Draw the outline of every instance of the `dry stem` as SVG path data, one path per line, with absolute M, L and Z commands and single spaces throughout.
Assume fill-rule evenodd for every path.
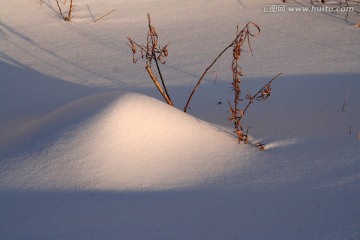
M 72 17 L 72 12 L 75 7 L 73 4 L 73 0 L 70 0 L 69 10 L 68 12 L 68 16 L 64 17 L 64 20 L 67 21 L 71 21 Z
M 168 56 L 168 50 L 167 48 L 168 44 L 165 45 L 165 47 L 161 48 L 158 43 L 158 36 L 155 27 L 151 25 L 151 19 L 148 13 L 148 24 L 149 30 L 147 36 L 146 43 L 146 47 L 145 45 L 141 45 L 137 43 L 128 37 L 128 41 L 129 41 L 128 45 L 131 49 L 133 53 L 133 62 L 136 63 L 138 59 L 134 56 L 137 52 L 137 48 L 140 48 L 142 58 L 146 57 L 146 69 L 150 77 L 161 94 L 169 105 L 173 106 L 172 101 L 166 87 L 159 64 L 159 63 L 166 64 L 162 59 Z M 155 76 L 152 71 L 151 66 L 152 61 L 154 61 L 156 66 L 157 71 L 160 77 L 161 85 Z
M 248 97 L 246 98 L 250 100 L 246 106 L 243 111 L 243 113 L 244 115 L 251 104 L 252 104 L 254 99 L 261 100 L 265 100 L 269 97 L 271 92 L 271 88 L 270 88 L 273 81 L 279 77 L 282 73 L 279 73 L 274 77 L 265 85 L 260 89 L 257 93 L 250 97 Z
M 93 21 L 96 22 L 100 20 L 109 15 L 117 9 L 114 9 L 112 10 L 100 17 Z
M 250 22 L 246 24 L 246 25 L 242 30 L 241 32 L 237 34 L 236 38 L 216 57 L 213 61 L 205 70 L 198 81 L 190 95 L 186 104 L 184 108 L 184 112 L 187 112 L 190 102 L 194 94 L 198 88 L 202 81 L 205 76 L 209 70 L 218 60 L 229 48 L 233 47 L 236 42 L 240 36 L 241 37 L 244 33 L 248 37 L 250 36 L 253 37 L 259 34 L 260 33 L 260 29 L 259 26 L 252 22 Z M 250 27 L 251 25 L 256 27 L 255 28 L 259 31 L 255 34 L 252 34 L 250 31 Z M 252 51 L 250 43 L 250 39 L 248 38 L 248 42 L 251 53 Z M 242 45 L 243 41 L 241 44 Z
M 159 82 L 155 76 L 154 75 L 152 71 L 150 66 L 146 65 L 148 66 L 145 67 L 150 77 L 153 81 L 156 87 L 161 94 L 165 100 L 169 105 L 173 106 L 173 104 L 169 98 L 168 97 L 168 96 L 164 91 L 159 83 Z
M 56 0 L 57 6 L 58 6 L 59 14 L 63 17 L 65 16 L 63 14 L 60 6 L 58 0 Z
M 187 112 L 187 110 L 189 106 L 191 100 L 194 94 L 198 88 L 203 79 L 207 73 L 222 55 L 234 44 L 232 43 L 224 49 L 214 60 L 205 70 L 198 81 L 191 93 L 186 104 L 184 108 L 184 112 Z
M 69 15 L 65 16 L 64 15 L 61 8 L 58 0 L 55 0 L 57 4 L 59 12 L 59 13 L 65 21 L 71 21 L 72 17 L 72 13 L 73 9 L 77 6 L 75 5 L 73 5 L 73 0 L 70 1 L 69 9 L 68 14 Z M 66 4 L 66 0 L 65 0 L 63 4 L 65 5 Z

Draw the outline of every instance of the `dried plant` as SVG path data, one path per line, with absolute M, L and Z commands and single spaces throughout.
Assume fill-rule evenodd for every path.
M 234 126 L 234 132 L 237 136 L 238 140 L 238 143 L 243 142 L 247 144 L 248 142 L 248 128 L 245 133 L 243 128 L 242 121 L 247 111 L 252 103 L 254 103 L 254 100 L 260 101 L 264 101 L 270 96 L 271 92 L 271 85 L 273 81 L 281 75 L 281 72 L 273 78 L 256 93 L 254 95 L 248 94 L 246 96 L 247 104 L 241 109 L 238 104 L 245 100 L 240 98 L 241 91 L 240 84 L 240 78 L 238 84 L 239 88 L 237 89 L 234 88 L 235 95 L 234 98 L 234 106 L 228 101 L 229 106 L 230 110 L 229 111 L 230 115 L 229 117 L 229 121 L 233 122 Z M 257 143 L 256 146 L 263 150 L 264 146 L 262 143 Z
M 237 28 L 236 38 L 221 52 L 205 70 L 198 81 L 190 95 L 186 104 L 184 108 L 184 112 L 187 112 L 190 102 L 194 94 L 200 85 L 206 74 L 209 70 L 226 51 L 231 48 L 233 49 L 233 59 L 231 68 L 232 70 L 232 86 L 234 93 L 234 97 L 233 104 L 228 101 L 230 114 L 229 119 L 234 125 L 234 132 L 237 136 L 239 144 L 241 142 L 248 143 L 248 129 L 244 132 L 242 121 L 243 118 L 250 105 L 256 100 L 263 101 L 267 99 L 270 95 L 271 91 L 271 84 L 280 74 L 273 78 L 254 95 L 247 94 L 246 98 L 248 102 L 242 109 L 240 105 L 243 100 L 241 97 L 241 78 L 243 75 L 243 71 L 239 63 L 243 49 L 244 44 L 248 44 L 247 45 L 252 55 L 253 54 L 251 46 L 251 38 L 256 36 L 260 34 L 260 27 L 252 22 L 248 22 L 245 26 L 240 32 Z M 260 143 L 256 144 L 260 149 L 264 149 L 264 145 Z
M 239 64 L 242 52 L 244 52 L 243 45 L 247 45 L 252 55 L 251 41 L 250 39 L 260 34 L 260 27 L 252 22 L 248 22 L 240 32 L 238 27 L 235 39 L 212 61 L 212 62 L 205 70 L 198 81 L 191 93 L 184 108 L 184 112 L 186 112 L 193 96 L 207 73 L 219 59 L 228 49 L 233 48 L 232 75 L 232 87 L 234 91 L 234 96 L 233 105 L 228 100 L 230 111 L 229 119 L 234 125 L 234 132 L 237 136 L 239 144 L 241 142 L 248 143 L 248 129 L 244 132 L 242 121 L 245 114 L 254 100 L 263 101 L 270 97 L 271 91 L 271 85 L 274 80 L 282 74 L 280 73 L 272 79 L 265 85 L 254 95 L 247 94 L 246 97 L 247 103 L 241 109 L 240 104 L 244 101 L 241 97 L 241 78 L 243 74 L 242 68 Z M 148 14 L 149 31 L 148 32 L 146 41 L 146 45 L 140 45 L 128 37 L 127 45 L 131 48 L 133 55 L 133 64 L 139 60 L 136 57 L 139 48 L 141 57 L 146 59 L 146 70 L 157 88 L 169 105 L 173 105 L 166 88 L 159 66 L 159 62 L 164 64 L 166 61 L 162 60 L 168 56 L 167 44 L 162 49 L 158 43 L 158 36 L 155 28 L 151 24 L 150 14 Z M 161 80 L 162 86 L 154 75 L 151 66 L 153 60 L 156 64 L 157 70 Z M 265 149 L 264 145 L 260 143 L 254 144 L 261 150 Z
M 244 43 L 247 43 L 251 53 L 253 55 L 250 41 L 250 37 L 253 37 L 260 34 L 260 27 L 253 23 L 248 23 L 239 33 L 239 29 L 237 29 L 237 36 L 233 42 L 232 46 L 233 48 L 232 74 L 233 76 L 232 87 L 234 91 L 234 106 L 228 101 L 230 109 L 231 117 L 230 115 L 229 120 L 233 122 L 235 130 L 234 131 L 238 138 L 239 143 L 242 142 L 248 143 L 247 134 L 244 134 L 243 129 L 242 123 L 241 121 L 245 113 L 246 109 L 244 111 L 239 108 L 239 104 L 241 103 L 242 99 L 240 98 L 241 94 L 241 77 L 243 76 L 243 72 L 241 67 L 239 64 L 240 57 L 243 50 L 242 48 Z M 250 32 L 250 25 L 254 25 L 257 30 L 258 31 L 254 34 Z
M 136 63 L 137 61 L 136 55 L 138 47 L 140 49 L 141 57 L 146 59 L 146 64 L 145 68 L 156 87 L 161 94 L 165 100 L 169 105 L 173 106 L 173 103 L 168 92 L 160 69 L 159 62 L 165 64 L 164 60 L 168 55 L 168 43 L 164 47 L 160 47 L 158 40 L 158 35 L 155 27 L 151 25 L 151 19 L 148 13 L 148 25 L 149 29 L 146 40 L 146 45 L 141 45 L 137 43 L 128 37 L 128 45 L 131 49 L 133 54 L 133 62 Z M 156 77 L 153 72 L 152 68 L 152 64 L 153 60 L 155 62 L 156 68 L 161 80 L 161 85 Z
M 232 86 L 234 92 L 234 96 L 233 105 L 228 100 L 230 116 L 229 119 L 234 125 L 234 132 L 237 136 L 239 144 L 241 142 L 248 143 L 248 129 L 244 132 L 242 120 L 251 104 L 256 100 L 263 101 L 269 97 L 271 93 L 271 84 L 280 74 L 272 79 L 265 85 L 254 95 L 247 94 L 246 98 L 248 102 L 243 109 L 240 106 L 241 102 L 244 101 L 241 97 L 242 90 L 241 87 L 241 78 L 243 75 L 243 70 L 239 63 L 241 55 L 243 51 L 243 46 L 246 42 L 252 55 L 253 54 L 251 46 L 250 38 L 256 36 L 260 34 L 260 30 L 259 26 L 251 22 L 250 21 L 239 33 L 239 29 L 237 35 L 236 39 L 232 43 L 233 50 L 232 73 L 233 77 Z M 252 33 L 250 29 L 251 26 L 255 27 L 256 31 L 255 33 Z M 258 143 L 258 147 L 262 149 L 264 148 L 263 144 Z
M 246 41 L 250 47 L 250 51 L 252 52 L 250 42 L 250 37 L 254 37 L 260 33 L 260 29 L 259 26 L 252 22 L 250 22 L 246 24 L 246 26 L 239 32 L 238 32 L 234 40 L 221 52 L 205 70 L 198 81 L 190 95 L 184 108 L 184 112 L 187 112 L 187 110 L 191 101 L 193 96 L 200 85 L 205 76 L 209 70 L 218 60 L 226 51 L 232 47 L 236 47 L 237 53 L 235 53 L 237 58 L 236 62 L 239 60 L 241 52 L 241 47 L 244 43 Z M 251 27 L 255 27 L 256 31 L 256 33 L 252 33 L 250 30 Z M 241 74 L 241 69 L 235 69 L 235 71 L 239 74 L 234 74 L 236 75 Z M 232 68 L 234 71 L 234 66 Z
M 65 21 L 71 21 L 72 17 L 72 13 L 76 6 L 76 5 L 73 4 L 73 0 L 70 0 L 69 7 L 67 14 L 68 15 L 64 15 L 61 8 L 58 0 L 55 0 L 57 4 L 59 12 L 59 13 Z M 63 4 L 64 5 L 66 5 L 66 0 L 65 0 Z
M 59 0 L 56 0 L 57 5 L 58 7 L 59 13 L 64 19 L 64 16 L 62 12 L 62 10 L 58 1 Z

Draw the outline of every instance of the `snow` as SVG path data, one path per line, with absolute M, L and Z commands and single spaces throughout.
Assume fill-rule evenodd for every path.
M 219 0 L 207 1 L 144 0 L 99 2 L 94 0 L 77 0 L 72 22 L 64 22 L 57 14 L 56 1 L 18 1 L 2 0 L 0 7 L 0 239 L 105 239 L 354 239 L 360 239 L 360 95 L 360 54 L 359 29 L 338 14 L 305 12 L 299 13 L 261 13 L 262 5 L 284 4 L 276 1 L 231 0 L 225 3 Z M 237 25 L 242 26 L 251 20 L 261 27 L 261 35 L 252 41 L 254 57 L 245 51 L 241 63 L 246 73 L 243 82 L 244 92 L 255 92 L 280 71 L 284 74 L 273 83 L 270 100 L 253 104 L 244 120 L 251 136 L 250 145 L 238 144 L 227 118 L 227 100 L 231 98 L 230 80 L 231 52 L 224 56 L 210 71 L 191 102 L 188 114 L 181 111 L 194 85 L 205 68 L 234 37 Z M 162 68 L 175 108 L 167 105 L 153 86 L 140 59 L 133 65 L 131 51 L 125 43 L 128 36 L 140 43 L 145 40 L 147 28 L 146 13 L 151 13 L 153 23 L 157 28 L 161 45 L 169 44 L 169 58 Z M 266 151 L 260 151 L 253 145 L 259 141 L 266 144 Z M 113 9 L 117 10 L 98 22 L 93 20 Z M 293 6 L 307 1 L 288 2 Z
M 77 189 L 128 190 L 153 190 L 182 188 L 188 186 L 192 187 L 216 180 L 217 177 L 241 167 L 241 162 L 246 162 L 253 157 L 255 150 L 238 145 L 231 135 L 214 126 L 201 121 L 153 98 L 138 94 L 113 92 L 89 96 L 67 105 L 34 122 L 12 138 L 32 143 L 30 147 L 31 151 L 26 158 L 11 162 L 15 172 L 3 179 L 7 187 L 14 188 Z M 33 151 L 34 145 L 36 149 L 42 149 L 38 152 Z M 181 158 L 178 154 L 182 148 Z

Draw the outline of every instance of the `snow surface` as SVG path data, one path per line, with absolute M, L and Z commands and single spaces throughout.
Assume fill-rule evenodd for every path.
M 215 181 L 217 177 L 229 172 L 235 172 L 242 164 L 238 161 L 245 162 L 250 159 L 256 150 L 243 146 L 238 146 L 231 135 L 214 126 L 201 121 L 153 98 L 138 94 L 130 93 L 114 93 L 93 95 L 69 104 L 33 123 L 13 138 L 19 141 L 31 142 L 30 153 L 24 154 L 25 158 L 19 157 L 11 162 L 11 166 L 16 170 L 2 179 L 7 187 L 23 188 L 68 189 L 78 188 L 85 189 L 134 190 L 148 190 L 171 189 L 188 186 L 193 187 L 210 181 Z M 36 149 L 42 149 L 38 152 L 34 152 L 34 144 Z M 183 153 L 178 153 L 182 149 Z
M 360 31 L 351 23 L 345 23 L 343 15 L 326 13 L 261 13 L 263 4 L 282 4 L 281 1 L 219 0 L 208 1 L 142 0 L 110 0 L 103 2 L 92 0 L 77 0 L 72 22 L 65 22 L 58 16 L 56 1 L 17 1 L 3 0 L 0 4 L 0 239 L 110 239 L 347 239 L 360 239 Z M 243 80 L 244 92 L 254 92 L 280 71 L 284 74 L 273 83 L 271 98 L 266 102 L 254 104 L 247 114 L 245 124 L 250 127 L 251 143 L 261 142 L 266 144 L 266 151 L 260 152 L 252 145 L 238 144 L 227 119 L 227 100 L 231 99 L 230 78 L 231 53 L 223 57 L 208 74 L 191 103 L 188 115 L 181 111 L 189 93 L 203 71 L 219 52 L 233 39 L 237 25 L 242 26 L 251 20 L 261 26 L 261 35 L 252 41 L 254 56 L 244 53 L 241 63 L 246 74 Z M 133 64 L 130 50 L 124 41 L 128 35 L 138 42 L 145 41 L 147 22 L 146 13 L 151 14 L 162 44 L 170 42 L 167 63 L 161 67 L 176 109 L 164 103 L 145 72 L 142 63 Z M 92 20 L 113 9 L 117 10 L 98 22 Z M 306 5 L 306 1 L 288 1 L 292 5 Z

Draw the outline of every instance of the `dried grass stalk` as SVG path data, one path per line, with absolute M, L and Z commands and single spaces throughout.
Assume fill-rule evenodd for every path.
M 266 100 L 270 96 L 271 90 L 271 84 L 281 73 L 276 76 L 265 85 L 254 95 L 247 95 L 246 98 L 249 102 L 242 109 L 240 105 L 243 100 L 241 97 L 242 92 L 241 85 L 241 77 L 243 76 L 243 72 L 240 62 L 241 55 L 244 51 L 243 46 L 247 45 L 252 55 L 253 53 L 251 43 L 251 38 L 260 34 L 260 27 L 256 24 L 252 22 L 248 22 L 242 30 L 237 29 L 236 38 L 222 51 L 220 53 L 205 70 L 192 91 L 184 108 L 184 112 L 186 113 L 193 96 L 207 73 L 219 59 L 228 49 L 232 48 L 233 52 L 233 59 L 231 68 L 232 70 L 232 86 L 234 93 L 234 97 L 233 104 L 228 100 L 230 115 L 228 119 L 234 124 L 234 132 L 238 138 L 238 142 L 248 143 L 248 129 L 244 132 L 242 120 L 251 104 L 256 100 Z M 259 142 L 256 146 L 261 150 L 265 149 L 264 145 Z
M 243 109 L 239 108 L 237 104 L 235 104 L 234 109 L 229 101 L 228 101 L 230 108 L 230 115 L 229 120 L 234 123 L 234 134 L 235 132 L 238 138 L 238 143 L 243 142 L 247 144 L 248 142 L 248 129 L 244 135 L 244 133 L 242 124 L 242 120 L 250 106 L 254 101 L 255 99 L 259 101 L 265 101 L 269 96 L 270 98 L 271 90 L 271 85 L 274 80 L 278 78 L 281 74 L 281 72 L 274 77 L 266 84 L 256 93 L 253 95 L 247 94 L 245 98 L 249 101 L 248 102 Z M 243 100 L 241 99 L 240 98 L 240 94 L 235 94 L 234 102 L 239 102 Z M 260 150 L 264 150 L 266 146 L 260 143 L 257 143 L 256 145 Z
M 157 79 L 153 73 L 150 66 L 147 66 L 145 67 L 150 77 L 153 81 L 156 87 L 161 94 L 164 98 L 166 102 L 170 105 L 173 105 L 171 101 L 168 97 L 167 95 L 162 88 Z
M 114 9 L 108 12 L 102 16 L 94 20 L 94 22 L 96 22 L 100 20 L 109 15 L 117 9 Z
M 250 43 L 250 37 L 254 37 L 260 34 L 260 27 L 254 23 L 250 22 L 246 24 L 246 25 L 236 36 L 234 40 L 221 52 L 205 70 L 198 81 L 191 93 L 184 108 L 184 112 L 187 112 L 187 110 L 191 101 L 193 96 L 200 85 L 205 76 L 209 70 L 219 59 L 227 50 L 236 45 L 237 45 L 238 50 L 240 48 L 241 50 L 241 47 L 245 41 L 246 39 L 249 46 L 251 53 L 252 51 Z M 250 29 L 251 27 L 255 27 L 256 31 L 255 33 L 252 33 Z M 240 56 L 240 51 L 239 53 L 239 58 Z
M 57 4 L 59 12 L 59 13 L 65 21 L 71 21 L 72 17 L 72 13 L 76 6 L 76 5 L 73 4 L 73 0 L 70 1 L 69 8 L 67 16 L 64 16 L 64 15 L 61 8 L 58 0 L 55 0 Z M 65 0 L 63 4 L 64 5 L 66 4 L 66 0 Z
M 72 13 L 73 9 L 77 6 L 75 5 L 73 5 L 73 0 L 70 0 L 69 11 L 68 10 L 68 15 L 64 17 L 64 20 L 67 21 L 71 21 L 72 17 Z
M 136 63 L 138 59 L 136 57 L 137 52 L 137 48 L 139 48 L 141 53 L 141 57 L 146 59 L 146 69 L 150 77 L 153 81 L 156 87 L 166 101 L 169 105 L 173 106 L 173 103 L 167 90 L 165 82 L 161 71 L 159 62 L 165 64 L 164 59 L 168 56 L 168 52 L 167 43 L 164 47 L 160 47 L 158 40 L 158 35 L 155 27 L 151 23 L 150 13 L 148 16 L 148 25 L 149 29 L 146 40 L 146 45 L 141 45 L 137 43 L 128 37 L 128 41 L 127 45 L 131 48 L 133 55 L 133 62 Z M 161 84 L 160 83 L 153 73 L 151 66 L 154 60 L 156 66 L 157 72 L 160 76 Z
M 58 6 L 59 14 L 63 17 L 65 16 L 63 14 L 60 6 L 58 0 L 56 0 L 57 6 Z

